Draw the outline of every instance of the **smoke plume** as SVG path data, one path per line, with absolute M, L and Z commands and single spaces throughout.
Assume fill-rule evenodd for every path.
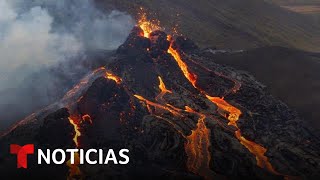
M 0 130 L 2 130 L 16 118 L 15 114 L 28 113 L 36 107 L 47 104 L 55 98 L 49 91 L 55 91 L 54 82 L 60 82 L 59 77 L 53 77 L 46 72 L 46 69 L 68 62 L 70 60 L 80 56 L 83 52 L 97 50 L 112 50 L 118 47 L 125 39 L 134 24 L 133 18 L 125 13 L 121 12 L 115 10 L 107 13 L 96 9 L 93 3 L 89 0 L 32 0 L 28 1 L 22 0 L 0 0 L 0 109 Z M 61 73 L 71 73 L 63 66 L 59 66 Z M 37 76 L 37 85 L 29 78 Z M 34 102 L 27 102 L 32 98 Z

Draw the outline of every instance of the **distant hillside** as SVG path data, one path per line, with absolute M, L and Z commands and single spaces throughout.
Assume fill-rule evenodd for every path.
M 100 7 L 108 9 L 115 8 L 128 12 L 135 16 L 141 6 L 146 8 L 155 18 L 159 19 L 164 26 L 170 28 L 177 24 L 179 25 L 179 32 L 195 40 L 201 46 L 208 46 L 221 48 L 240 49 L 246 49 L 270 45 L 290 47 L 311 51 L 316 51 L 320 52 L 320 24 L 305 16 L 292 12 L 286 10 L 276 5 L 259 0 L 209 0 L 200 0 L 196 1 L 192 0 L 159 0 L 155 1 L 139 0 L 135 1 L 119 0 L 95 0 Z
M 319 109 L 320 105 L 320 54 L 308 53 L 291 49 L 276 47 L 269 47 L 265 48 L 261 48 L 254 50 L 247 51 L 243 53 L 239 53 L 228 55 L 213 55 L 212 59 L 217 63 L 229 65 L 238 69 L 248 71 L 256 77 L 260 81 L 266 85 L 271 93 L 285 102 L 291 107 L 297 110 L 300 115 L 306 120 L 306 122 L 320 130 L 320 113 Z
M 289 10 L 295 12 L 308 15 L 312 15 L 311 17 L 315 19 L 315 21 L 319 23 L 320 21 L 320 1 L 318 0 L 265 0 L 265 1 L 273 3 L 279 5 L 284 8 Z
M 266 0 L 264 1 L 271 2 L 281 5 L 317 5 L 315 4 L 320 5 L 320 1 L 318 0 Z

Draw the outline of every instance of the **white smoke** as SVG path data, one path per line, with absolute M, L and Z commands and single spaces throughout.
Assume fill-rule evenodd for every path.
M 7 88 L 14 85 L 11 80 L 11 76 L 24 76 L 25 73 L 33 73 L 31 72 L 25 72 L 22 74 L 16 71 L 20 69 L 21 66 L 26 66 L 29 70 L 33 68 L 38 68 L 44 65 L 51 65 L 60 61 L 64 60 L 69 56 L 77 54 L 82 48 L 82 44 L 71 34 L 60 34 L 51 32 L 51 26 L 53 19 L 46 10 L 39 7 L 34 7 L 27 12 L 22 14 L 17 14 L 5 0 L 0 0 L 0 11 L 2 12 L 0 15 L 0 57 L 1 55 L 0 70 L 1 73 L 0 78 L 0 89 Z
M 2 92 L 17 88 L 29 75 L 39 71 L 39 69 L 52 66 L 60 62 L 66 61 L 84 51 L 101 49 L 110 50 L 117 48 L 126 38 L 134 24 L 134 20 L 130 16 L 125 13 L 117 11 L 106 13 L 97 10 L 90 0 L 0 0 L 0 102 L 0 113 L 4 113 L 1 110 L 2 105 L 19 103 L 19 94 L 14 94 L 12 98 L 2 94 Z
M 2 84 L 6 80 L 10 80 L 10 74 L 17 74 L 14 71 L 23 65 L 29 68 L 36 67 L 43 65 L 51 65 L 60 61 L 66 60 L 80 52 L 88 49 L 92 50 L 97 49 L 114 49 L 120 45 L 124 40 L 132 27 L 134 23 L 130 16 L 118 11 L 112 11 L 110 14 L 106 15 L 96 9 L 89 0 L 33 0 L 28 1 L 22 0 L 0 0 L 0 54 L 1 58 L 0 67 L 0 90 L 8 86 Z

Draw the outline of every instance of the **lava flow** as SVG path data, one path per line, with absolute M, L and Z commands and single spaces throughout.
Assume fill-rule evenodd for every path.
M 262 168 L 266 168 L 269 171 L 274 174 L 279 175 L 279 173 L 275 171 L 268 159 L 265 155 L 264 155 L 267 150 L 267 149 L 260 145 L 254 142 L 248 140 L 241 135 L 241 131 L 238 127 L 236 123 L 238 120 L 241 114 L 242 114 L 240 110 L 226 102 L 223 98 L 217 97 L 212 97 L 208 95 L 207 94 L 207 93 L 200 89 L 196 86 L 196 81 L 191 81 L 189 77 L 190 72 L 186 73 L 183 71 L 187 70 L 187 68 L 185 63 L 182 64 L 180 61 L 182 61 L 179 55 L 177 60 L 176 58 L 177 57 L 173 55 L 181 69 L 184 73 L 186 77 L 190 82 L 196 88 L 201 92 L 206 95 L 207 99 L 208 99 L 219 107 L 219 109 L 228 112 L 228 114 L 222 113 L 220 112 L 221 115 L 229 120 L 228 124 L 237 128 L 235 135 L 242 145 L 243 145 L 256 157 L 257 165 Z
M 160 91 L 161 90 L 160 94 L 156 97 L 156 100 L 161 100 L 166 93 L 172 93 L 172 91 L 168 90 L 165 85 L 161 77 L 159 75 L 158 78 L 160 83 L 159 86 Z
M 71 163 L 71 158 L 67 163 L 68 168 L 69 166 L 69 175 L 67 179 L 70 180 L 74 179 L 77 176 L 81 176 L 81 172 L 79 167 L 80 161 L 79 153 L 75 152 L 77 153 L 74 153 L 74 161 L 75 162 Z
M 120 84 L 122 81 L 123 80 L 119 77 L 109 72 L 106 72 L 105 77 L 106 78 L 114 81 L 118 84 Z
M 209 167 L 209 162 L 210 164 L 211 157 L 209 149 L 210 145 L 210 131 L 211 130 L 206 127 L 205 122 L 206 116 L 202 114 L 196 112 L 187 106 L 185 111 L 199 115 L 200 117 L 197 124 L 197 128 L 194 130 L 192 130 L 192 134 L 187 137 L 187 141 L 185 144 L 185 151 L 188 157 L 187 163 L 187 167 L 190 171 L 200 175 L 208 179 L 212 178 L 211 176 L 214 174 Z
M 79 125 L 79 121 L 78 121 L 74 118 L 68 117 L 70 118 L 68 118 L 71 125 L 73 126 L 75 134 L 73 138 L 74 144 L 75 142 L 76 147 L 79 147 L 79 138 L 81 135 L 80 129 L 78 123 Z
M 158 108 L 169 112 L 175 116 L 182 117 L 183 117 L 183 114 L 179 112 L 182 111 L 182 110 L 173 106 L 169 104 L 163 105 L 153 102 L 150 101 L 139 95 L 134 95 L 134 97 L 135 97 L 146 104 L 148 111 L 156 117 L 165 121 L 171 125 L 181 136 L 187 139 L 187 138 L 178 126 L 169 120 L 159 115 L 154 114 L 151 108 L 151 106 L 155 108 Z
M 156 108 L 157 108 L 167 111 L 171 113 L 175 116 L 177 116 L 182 117 L 183 115 L 179 112 L 172 108 L 168 106 L 163 105 L 150 101 L 139 95 L 134 95 L 135 97 L 141 101 L 147 103 L 145 104 Z
M 237 130 L 235 133 L 236 138 L 240 141 L 240 143 L 246 147 L 251 153 L 255 155 L 257 161 L 257 165 L 262 168 L 265 168 L 271 172 L 275 174 L 279 174 L 274 169 L 266 156 L 264 155 L 267 150 L 263 147 L 253 142 L 248 140 L 241 135 L 241 132 L 236 123 L 236 122 L 239 118 L 241 114 L 241 111 L 228 103 L 222 98 L 218 97 L 211 97 L 205 92 L 196 86 L 197 77 L 194 73 L 189 72 L 188 67 L 183 61 L 181 58 L 180 54 L 170 46 L 168 53 L 169 53 L 174 57 L 185 76 L 194 87 L 204 94 L 205 94 L 208 99 L 215 104 L 221 109 L 228 112 L 229 114 L 230 115 L 223 114 L 223 116 L 229 120 L 228 126 L 229 125 L 231 125 L 237 128 Z
M 187 137 L 187 143 L 185 143 L 185 150 L 188 156 L 187 166 L 190 171 L 194 173 L 202 176 L 208 178 L 211 176 L 212 172 L 210 169 L 209 165 L 211 157 L 208 147 L 210 146 L 210 130 L 206 126 L 204 122 L 205 116 L 201 115 L 198 121 L 197 125 L 197 129 L 193 130 L 191 135 Z M 179 66 L 183 72 L 186 78 L 190 81 L 192 85 L 196 88 L 197 75 L 189 72 L 188 67 L 181 58 L 177 50 L 173 49 L 171 36 L 168 36 L 167 39 L 170 43 L 169 50 L 168 48 L 168 53 L 172 55 L 177 62 Z M 146 21 L 145 13 L 140 20 L 139 23 L 140 28 L 144 31 L 144 37 L 149 38 L 149 34 L 154 30 L 159 30 L 158 25 L 154 25 L 152 22 Z M 177 113 L 176 109 L 169 104 L 166 106 L 151 102 L 140 96 L 135 95 L 135 97 L 146 103 L 147 107 L 152 106 L 159 107 L 168 111 L 175 115 L 180 115 L 180 113 Z M 171 92 L 166 89 L 161 77 L 159 77 L 160 83 L 159 87 L 161 91 L 160 95 L 158 97 L 166 93 Z M 190 108 L 185 111 L 190 112 L 194 113 L 195 112 Z
M 69 175 L 67 179 L 70 180 L 74 178 L 76 176 L 80 176 L 81 174 L 81 172 L 79 166 L 80 162 L 79 161 L 79 154 L 77 153 L 75 153 L 74 160 L 75 158 L 75 162 L 73 163 L 71 163 L 71 158 L 67 163 L 68 168 L 69 166 Z M 67 118 L 69 119 L 70 124 L 72 124 L 74 128 L 75 136 L 74 134 L 73 140 L 77 148 L 80 146 L 80 142 L 79 138 L 81 135 L 80 128 L 79 123 L 80 125 L 80 121 L 76 119 L 78 118 L 72 117 Z
M 172 55 L 175 60 L 186 78 L 194 87 L 207 97 L 208 100 L 215 104 L 219 107 L 220 111 L 222 110 L 228 113 L 228 114 L 220 112 L 220 114 L 224 117 L 229 120 L 228 124 L 237 128 L 235 135 L 242 145 L 243 145 L 255 156 L 257 161 L 257 165 L 262 168 L 265 168 L 271 172 L 278 175 L 278 173 L 274 169 L 266 156 L 264 155 L 267 150 L 263 147 L 253 142 L 248 140 L 241 135 L 241 132 L 236 123 L 241 115 L 241 111 L 235 107 L 226 102 L 223 98 L 219 97 L 212 97 L 208 95 L 208 93 L 197 87 L 197 75 L 189 71 L 188 65 L 183 61 L 179 52 L 172 47 L 173 41 L 170 35 L 167 38 L 168 41 L 170 41 L 170 46 L 167 52 Z M 202 131 L 198 132 L 197 130 L 192 132 L 189 143 L 186 147 L 186 152 L 193 157 L 192 153 L 196 153 L 195 148 L 200 148 L 199 143 L 201 142 L 201 138 L 199 139 L 196 138 L 196 134 L 201 135 Z M 149 35 L 153 29 L 159 25 L 153 25 L 152 22 L 146 21 L 145 15 L 143 18 L 139 22 L 139 24 L 144 33 L 144 37 L 149 37 Z M 206 129 L 205 125 L 201 117 L 198 123 L 198 128 Z M 192 165 L 191 170 L 196 171 L 195 165 Z M 210 160 L 210 153 L 207 154 Z
M 71 125 L 73 126 L 74 130 L 74 135 L 73 140 L 77 148 L 81 147 L 80 146 L 80 141 L 79 137 L 81 136 L 81 129 L 80 124 L 83 122 L 88 122 L 92 125 L 92 120 L 90 116 L 91 115 L 86 114 L 81 117 L 77 115 L 73 115 L 73 116 L 68 118 Z M 71 158 L 67 163 L 68 168 L 69 166 L 69 174 L 68 179 L 74 179 L 74 177 L 81 176 L 81 172 L 79 166 L 79 154 L 75 152 L 75 162 L 71 164 Z M 107 79 L 112 80 L 119 84 L 123 81 L 122 80 L 121 78 L 109 72 L 103 67 L 101 67 L 93 72 L 92 75 L 96 74 L 99 72 L 105 71 L 105 73 L 104 77 Z M 87 85 L 89 82 L 89 75 L 88 78 L 86 78 L 73 88 L 73 90 L 68 92 L 66 96 L 67 97 L 69 97 L 73 95 L 83 87 L 81 86 Z
M 168 41 L 169 39 L 171 43 L 169 49 L 168 48 L 168 53 L 172 55 L 178 64 L 180 68 L 184 74 L 185 76 L 188 80 L 193 86 L 193 87 L 197 88 L 196 85 L 197 79 L 197 75 L 194 74 L 189 71 L 188 68 L 187 64 L 182 60 L 180 55 L 178 51 L 174 49 L 173 50 L 172 43 L 173 42 L 170 36 L 168 36 Z
M 82 119 L 85 121 L 89 122 L 91 125 L 93 123 L 91 118 L 90 115 L 86 114 L 82 116 Z
M 229 121 L 228 125 L 230 125 L 236 127 L 237 129 L 235 133 L 236 138 L 240 141 L 240 143 L 246 147 L 251 153 L 255 155 L 258 167 L 265 168 L 274 174 L 279 175 L 281 175 L 279 173 L 275 171 L 268 159 L 264 154 L 266 153 L 267 149 L 260 145 L 254 142 L 248 140 L 241 135 L 241 131 L 237 125 L 237 122 L 241 114 L 241 111 L 228 103 L 223 99 L 218 97 L 211 97 L 207 95 L 206 97 L 212 102 L 216 104 L 220 110 L 226 111 L 224 112 L 220 112 L 220 114 L 228 119 Z
M 219 113 L 230 121 L 229 122 L 228 125 L 234 126 L 234 127 L 238 128 L 237 123 L 236 123 L 238 120 L 241 114 L 242 114 L 241 111 L 228 103 L 222 98 L 218 97 L 212 97 L 208 95 L 206 95 L 207 99 L 208 99 L 212 102 L 218 106 L 218 108 L 224 111 L 228 112 L 228 114 L 226 114 L 222 112 Z

